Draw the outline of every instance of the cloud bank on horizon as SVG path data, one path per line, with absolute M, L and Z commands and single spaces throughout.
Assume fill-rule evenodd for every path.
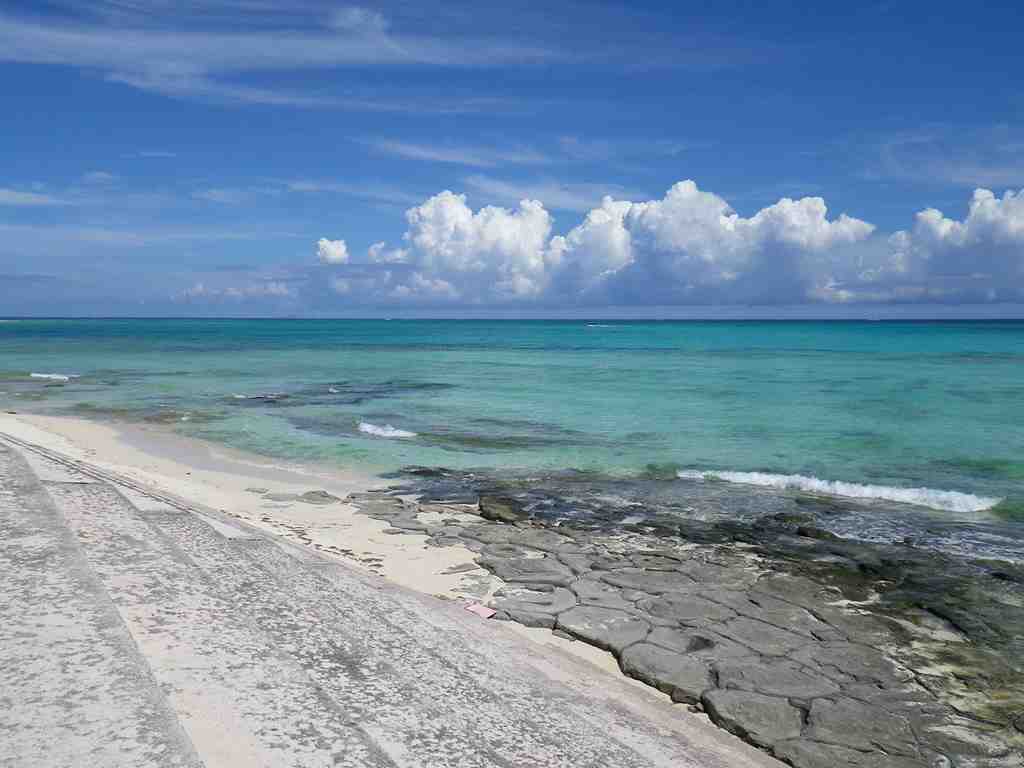
M 843 214 L 831 218 L 821 197 L 784 198 L 746 218 L 737 214 L 723 198 L 686 179 L 673 185 L 661 199 L 635 202 L 607 197 L 564 235 L 553 234 L 553 219 L 540 200 L 524 200 L 514 209 L 489 205 L 473 211 L 463 195 L 444 190 L 405 212 L 407 227 L 399 247 L 376 242 L 361 261 L 350 260 L 343 240 L 320 239 L 317 247 L 321 264 L 344 268 L 309 275 L 312 290 L 320 290 L 322 280 L 334 293 L 365 305 L 605 305 L 770 304 L 883 302 L 1018 301 L 1024 298 L 1024 191 L 1008 191 L 999 197 L 987 189 L 975 190 L 965 219 L 957 221 L 932 208 L 918 212 L 909 228 L 884 236 L 871 223 Z

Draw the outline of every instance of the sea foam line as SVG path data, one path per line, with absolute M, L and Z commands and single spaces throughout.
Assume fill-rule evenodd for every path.
M 396 428 L 390 425 L 379 426 L 368 422 L 360 422 L 358 426 L 359 431 L 374 436 L 388 438 L 412 438 L 417 436 L 417 433 Z
M 797 490 L 819 494 L 852 498 L 883 500 L 916 505 L 943 511 L 960 512 L 978 512 L 990 509 L 1001 502 L 1001 498 L 985 497 L 954 491 L 938 490 L 924 487 L 906 488 L 823 480 L 815 477 L 795 474 L 791 475 L 757 472 L 719 471 L 699 471 L 683 470 L 676 474 L 682 479 L 711 480 L 721 480 L 733 483 L 768 487 L 784 490 Z

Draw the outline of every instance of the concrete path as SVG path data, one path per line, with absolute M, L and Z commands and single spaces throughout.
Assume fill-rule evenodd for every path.
M 217 514 L 26 443 L 0 440 L 0 766 L 211 766 L 400 766 L 404 768 L 499 766 L 720 767 L 780 765 L 775 761 L 659 696 L 559 651 L 538 646 L 503 625 L 482 620 L 452 604 L 409 591 L 276 540 Z M 134 505 L 141 495 L 159 504 Z

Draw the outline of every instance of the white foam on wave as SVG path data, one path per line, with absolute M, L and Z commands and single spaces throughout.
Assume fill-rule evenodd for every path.
M 389 438 L 412 438 L 417 436 L 417 433 L 396 428 L 390 425 L 379 426 L 368 422 L 360 422 L 358 428 L 361 432 L 378 437 Z
M 741 484 L 769 487 L 784 490 L 797 490 L 819 494 L 852 498 L 884 500 L 921 506 L 943 511 L 958 512 L 978 512 L 990 509 L 1001 502 L 1001 498 L 985 497 L 954 491 L 938 490 L 924 487 L 906 488 L 824 480 L 815 477 L 795 474 L 789 475 L 758 472 L 717 471 L 704 472 L 684 469 L 676 474 L 682 479 L 701 480 L 714 479 Z
M 66 382 L 70 381 L 71 379 L 78 378 L 78 375 L 74 374 L 41 373 L 32 372 L 30 374 L 30 378 Z

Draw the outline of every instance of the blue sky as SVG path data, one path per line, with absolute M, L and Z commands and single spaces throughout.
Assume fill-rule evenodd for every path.
M 837 307 L 1021 303 L 1024 299 L 1024 96 L 1019 9 L 1012 4 L 877 3 L 840 9 L 817 3 L 424 3 L 362 4 L 254 0 L 57 2 L 0 2 L 0 162 L 0 314 L 332 314 L 413 311 L 592 312 L 615 307 L 817 306 L 826 314 Z

